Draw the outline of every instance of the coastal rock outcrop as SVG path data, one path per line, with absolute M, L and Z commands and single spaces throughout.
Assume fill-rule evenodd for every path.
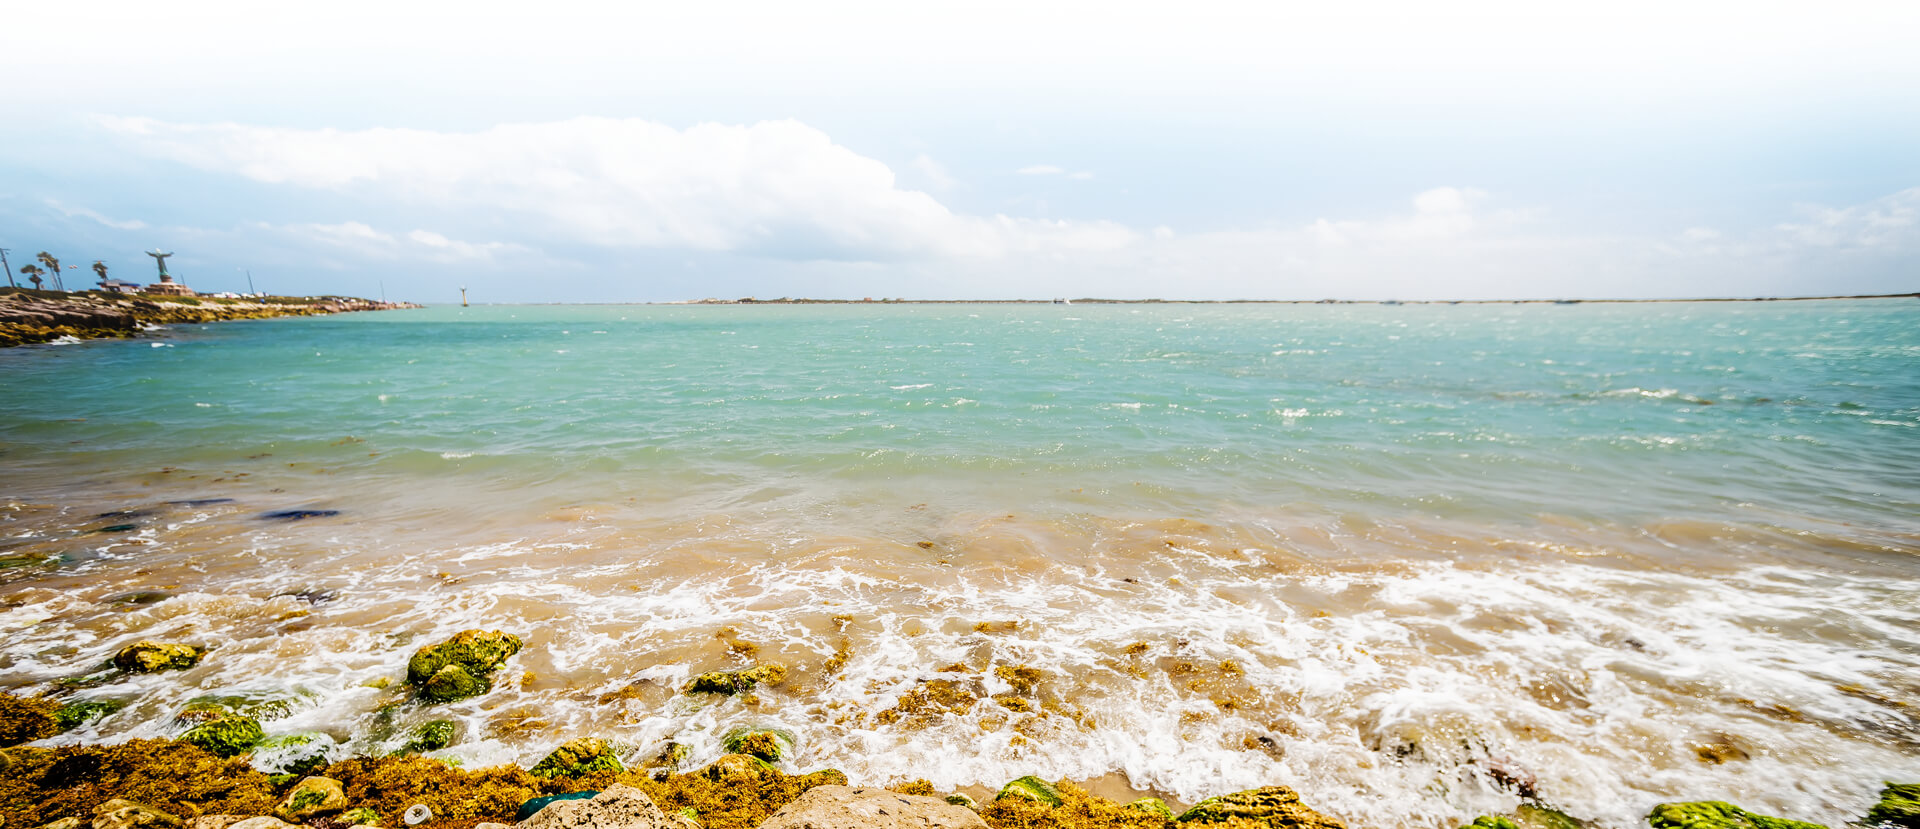
M 92 812 L 90 829 L 170 829 L 184 826 L 183 822 L 176 816 L 141 803 L 120 799 L 112 799 L 99 804 Z
M 1719 800 L 1659 804 L 1649 813 L 1647 821 L 1655 829 L 1828 829 L 1822 825 L 1757 814 Z
M 499 631 L 484 631 L 472 629 L 460 632 L 445 642 L 420 648 L 409 661 L 407 681 L 416 689 L 416 695 L 426 703 L 443 703 L 485 694 L 492 689 L 492 673 L 523 647 L 519 637 Z
M 764 760 L 750 755 L 740 754 L 728 754 L 721 757 L 700 771 L 700 774 L 709 780 L 729 785 L 751 785 L 771 775 L 779 775 L 778 771 Z
M 684 693 L 703 693 L 732 695 L 750 692 L 758 685 L 776 686 L 784 682 L 787 674 L 787 666 L 779 663 L 769 663 L 738 671 L 717 671 L 704 673 L 694 677 L 684 689 Z
M 1293 790 L 1284 786 L 1270 786 L 1203 800 L 1174 819 L 1177 824 L 1198 824 L 1221 823 L 1239 820 L 1263 823 L 1274 829 L 1346 829 L 1343 822 L 1307 807 Z
M 997 793 L 995 800 L 1014 798 L 1032 800 L 1048 806 L 1058 807 L 1063 801 L 1057 789 L 1046 781 L 1034 776 L 1024 776 L 1008 783 Z
M 721 744 L 729 753 L 750 755 L 772 763 L 794 755 L 797 741 L 793 732 L 785 729 L 748 726 L 738 726 L 724 733 Z
M 518 829 L 678 829 L 678 823 L 666 816 L 642 790 L 621 784 L 616 784 L 590 798 L 552 802 L 518 824 Z
M 113 658 L 114 666 L 129 673 L 150 673 L 169 670 L 182 670 L 196 666 L 206 652 L 205 648 L 181 643 L 163 643 L 150 640 L 142 640 L 119 650 Z
M 550 778 L 559 777 L 576 777 L 600 771 L 621 772 L 624 768 L 608 741 L 595 738 L 578 738 L 560 746 L 535 765 L 528 773 L 536 777 Z
M 939 798 L 905 795 L 882 789 L 827 785 L 812 788 L 765 820 L 759 829 L 986 829 L 987 825 L 973 810 L 948 803 Z
M 233 757 L 248 751 L 265 738 L 264 731 L 258 722 L 252 718 L 238 715 L 229 715 L 200 723 L 180 736 L 179 740 L 199 747 L 219 757 Z
M 324 777 L 310 776 L 301 780 L 293 787 L 275 810 L 275 816 L 290 823 L 302 823 L 311 818 L 343 811 L 350 805 L 339 781 Z
M 194 323 L 420 307 L 409 303 L 389 303 L 341 297 L 315 299 L 278 297 L 241 299 L 206 297 L 169 298 L 163 301 L 95 292 L 63 292 L 0 288 L 0 347 L 48 342 L 64 337 L 82 338 L 130 337 L 139 333 L 143 326 Z

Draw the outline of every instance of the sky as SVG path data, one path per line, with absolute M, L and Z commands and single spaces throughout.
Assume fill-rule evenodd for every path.
M 1807 2 L 886 3 L 82 2 L 9 8 L 0 45 L 0 241 L 15 269 L 43 249 L 62 259 L 67 287 L 91 285 L 96 258 L 118 279 L 154 281 L 153 248 L 174 251 L 168 269 L 196 290 L 351 295 L 428 302 L 569 302 L 677 301 L 714 297 L 1345 299 L 1655 298 L 1900 293 L 1920 290 L 1920 2 Z

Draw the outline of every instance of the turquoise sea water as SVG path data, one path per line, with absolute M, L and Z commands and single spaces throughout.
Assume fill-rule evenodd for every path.
M 1181 800 L 1279 781 L 1359 824 L 1444 826 L 1519 802 L 1506 769 L 1521 768 L 1545 800 L 1606 825 L 1628 825 L 1660 799 L 1741 798 L 1798 818 L 1842 820 L 1881 778 L 1920 776 L 1920 302 L 1853 302 L 1403 306 L 1125 305 L 655 306 L 450 308 L 182 327 L 148 338 L 0 351 L 0 455 L 10 567 L 0 571 L 0 685 L 42 686 L 143 635 L 200 636 L 228 643 L 196 672 L 100 689 L 136 705 L 70 740 L 165 733 L 169 712 L 196 691 L 268 683 L 312 701 L 286 728 L 329 728 L 345 752 L 381 739 L 360 721 L 382 698 L 359 684 L 403 662 L 412 640 L 482 625 L 527 633 L 530 678 L 460 707 L 467 760 L 532 762 L 554 737 L 605 732 L 638 756 L 671 738 L 694 744 L 742 718 L 778 719 L 807 738 L 801 765 L 834 765 L 869 780 L 926 776 L 943 786 L 994 785 L 1022 774 L 1124 779 Z M 982 703 L 928 722 L 881 722 L 903 693 L 954 660 L 973 663 L 981 696 L 999 692 L 992 667 L 1026 663 L 1049 670 L 1037 721 Z M 688 674 L 740 662 L 714 633 L 726 625 L 804 677 L 754 707 L 692 704 L 670 690 Z M 340 510 L 334 517 L 279 524 L 254 517 L 283 507 Z M 96 534 L 103 512 L 139 511 L 136 530 Z M 145 589 L 174 596 L 131 613 L 113 597 Z M 824 667 L 844 637 L 853 657 L 840 676 Z M 273 595 L 318 589 L 340 597 L 317 605 Z M 656 689 L 608 704 L 603 694 L 639 682 Z

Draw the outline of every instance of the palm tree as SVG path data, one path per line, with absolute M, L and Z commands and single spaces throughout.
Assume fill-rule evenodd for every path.
M 96 260 L 92 266 L 93 271 L 97 274 L 101 288 L 105 290 L 108 277 L 108 267 L 103 260 Z
M 20 270 L 21 274 L 26 274 L 34 286 L 35 290 L 40 290 L 43 280 L 40 274 L 42 271 L 38 266 L 29 263 L 23 265 Z
M 41 251 L 35 256 L 38 260 L 50 273 L 54 282 L 55 290 L 60 291 L 64 290 L 60 277 L 61 268 L 59 260 L 46 251 Z

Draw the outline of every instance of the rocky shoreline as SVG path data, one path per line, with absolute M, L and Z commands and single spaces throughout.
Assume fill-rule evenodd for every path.
M 288 714 L 292 701 L 252 695 L 201 697 L 176 714 L 177 738 L 88 745 L 32 746 L 119 710 L 111 703 L 0 694 L 0 829 L 342 829 L 349 826 L 437 829 L 664 829 L 1198 829 L 1347 829 L 1344 821 L 1312 809 L 1292 788 L 1271 786 L 1212 797 L 1177 815 L 1158 797 L 1121 802 L 1097 796 L 1071 782 L 1025 777 L 1009 782 L 984 804 L 959 791 L 942 795 L 923 779 L 885 789 L 850 787 L 847 775 L 833 768 L 791 775 L 773 765 L 796 756 L 795 734 L 777 726 L 743 723 L 720 738 L 726 754 L 702 768 L 683 768 L 691 747 L 671 742 L 642 751 L 586 736 L 564 742 L 529 769 L 514 764 L 467 771 L 455 761 L 428 755 L 456 743 L 459 726 L 448 719 L 429 720 L 403 732 L 392 724 L 404 709 L 422 709 L 490 693 L 494 676 L 523 647 L 519 637 L 500 631 L 469 630 L 414 652 L 385 707 L 389 754 L 342 757 L 328 734 L 270 734 L 262 723 Z M 1826 829 L 1815 824 L 1757 814 L 1721 801 L 1660 803 L 1645 818 L 1653 829 Z M 185 643 L 141 641 L 120 649 L 107 670 L 75 683 L 82 688 L 123 676 L 189 669 L 208 655 L 207 648 Z M 745 696 L 785 681 L 786 667 L 772 663 L 696 676 L 679 691 L 683 695 Z M 1512 814 L 1479 816 L 1461 829 L 1590 829 L 1590 824 L 1530 795 Z M 1888 784 L 1856 826 L 1920 829 L 1920 783 Z
M 70 293 L 21 289 L 0 289 L 0 347 L 51 342 L 63 338 L 85 339 L 133 337 L 153 327 L 167 325 L 422 307 L 411 303 L 391 303 L 348 297 L 267 297 L 240 299 L 205 297 L 137 296 L 95 291 Z

